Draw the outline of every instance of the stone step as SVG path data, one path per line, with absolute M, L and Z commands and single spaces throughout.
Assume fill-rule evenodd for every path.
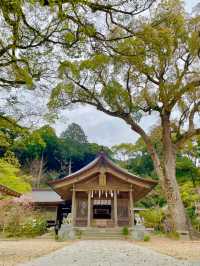
M 81 236 L 80 238 L 83 240 L 107 240 L 105 239 L 109 240 L 122 239 L 124 239 L 124 237 L 122 236 Z
M 77 231 L 88 232 L 103 233 L 122 233 L 122 229 L 99 229 L 93 228 L 95 229 L 91 228 L 93 229 L 88 228 L 90 229 L 76 229 Z
M 120 228 L 103 229 L 95 228 L 87 228 L 89 229 L 77 230 L 77 235 L 80 235 L 80 238 L 83 239 L 118 239 L 124 239 L 124 237 L 122 233 L 122 229 Z
M 82 235 L 109 235 L 107 236 L 116 235 L 122 235 L 122 233 L 120 232 L 107 232 L 109 233 L 105 232 L 81 232 Z
M 103 235 L 108 236 L 120 236 L 124 234 L 118 233 L 112 233 L 108 234 L 104 233 L 87 233 L 83 232 L 85 233 L 81 233 L 81 235 L 91 235 L 91 236 L 95 235 L 100 236 L 102 235 L 105 236 Z
M 120 237 L 124 235 L 120 234 L 81 234 L 81 236 L 86 236 L 91 237 L 95 236 L 93 237 L 109 237 L 107 238 L 112 237 Z
M 81 237 L 81 239 L 121 239 L 125 237 L 121 234 L 114 234 L 110 235 L 106 234 L 82 234 Z

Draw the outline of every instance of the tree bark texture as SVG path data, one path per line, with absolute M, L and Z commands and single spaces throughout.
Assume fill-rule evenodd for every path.
M 178 184 L 176 178 L 176 150 L 175 146 L 172 141 L 171 136 L 170 118 L 170 114 L 167 113 L 161 116 L 163 132 L 162 131 L 163 145 L 163 155 L 162 162 L 159 157 L 150 139 L 146 134 L 141 127 L 129 119 L 130 120 L 126 119 L 126 122 L 131 126 L 132 130 L 138 133 L 143 139 L 147 147 L 147 149 L 152 159 L 154 166 L 155 171 L 160 180 L 161 186 L 166 198 L 171 218 L 171 226 L 177 231 L 188 231 L 188 225 L 185 210 L 182 201 L 180 193 Z
M 162 118 L 162 125 L 163 133 L 162 131 L 163 145 L 163 188 L 168 205 L 169 212 L 173 222 L 173 226 L 174 230 L 179 231 L 188 231 L 188 225 L 185 211 L 183 203 L 181 197 L 178 184 L 176 178 L 176 150 L 175 146 L 172 141 L 171 136 L 170 117 L 169 119 L 170 114 L 166 114 L 162 115 L 161 120 Z

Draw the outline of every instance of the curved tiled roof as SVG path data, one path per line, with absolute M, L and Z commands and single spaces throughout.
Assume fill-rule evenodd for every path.
M 125 169 L 122 168 L 117 165 L 106 156 L 105 153 L 100 153 L 99 156 L 87 165 L 79 170 L 61 179 L 54 180 L 48 183 L 51 187 L 52 185 L 62 183 L 70 179 L 77 178 L 75 177 L 80 176 L 97 165 L 108 166 L 118 172 L 128 177 L 133 179 L 133 180 L 147 184 L 153 187 L 158 183 L 156 180 L 149 179 L 143 178 L 129 172 Z
M 26 196 L 30 197 L 31 201 L 34 203 L 59 203 L 63 202 L 63 201 L 59 195 L 54 191 L 50 189 L 33 189 L 32 191 L 26 194 Z

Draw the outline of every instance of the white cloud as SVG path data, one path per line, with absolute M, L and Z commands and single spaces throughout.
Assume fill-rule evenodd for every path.
M 134 143 L 137 139 L 138 135 L 130 129 L 130 126 L 128 125 L 121 119 L 109 116 L 89 106 L 82 106 L 76 108 L 72 110 L 67 110 L 62 112 L 62 116 L 65 120 L 61 119 L 57 121 L 55 127 L 58 134 L 60 134 L 66 128 L 68 124 L 74 122 L 79 124 L 84 130 L 90 142 L 95 142 L 101 145 L 112 146 L 124 142 L 130 142 Z M 153 115 L 143 118 L 141 122 L 142 127 L 146 130 L 150 129 L 150 128 L 156 124 L 157 118 Z

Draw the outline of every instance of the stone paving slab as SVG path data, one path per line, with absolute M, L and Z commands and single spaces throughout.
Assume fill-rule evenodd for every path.
M 200 262 L 192 262 L 180 260 L 156 252 L 144 247 L 138 246 L 130 242 L 121 240 L 82 240 L 73 243 L 65 247 L 50 254 L 36 259 L 30 262 L 22 264 L 18 264 L 18 266 L 200 266 Z

